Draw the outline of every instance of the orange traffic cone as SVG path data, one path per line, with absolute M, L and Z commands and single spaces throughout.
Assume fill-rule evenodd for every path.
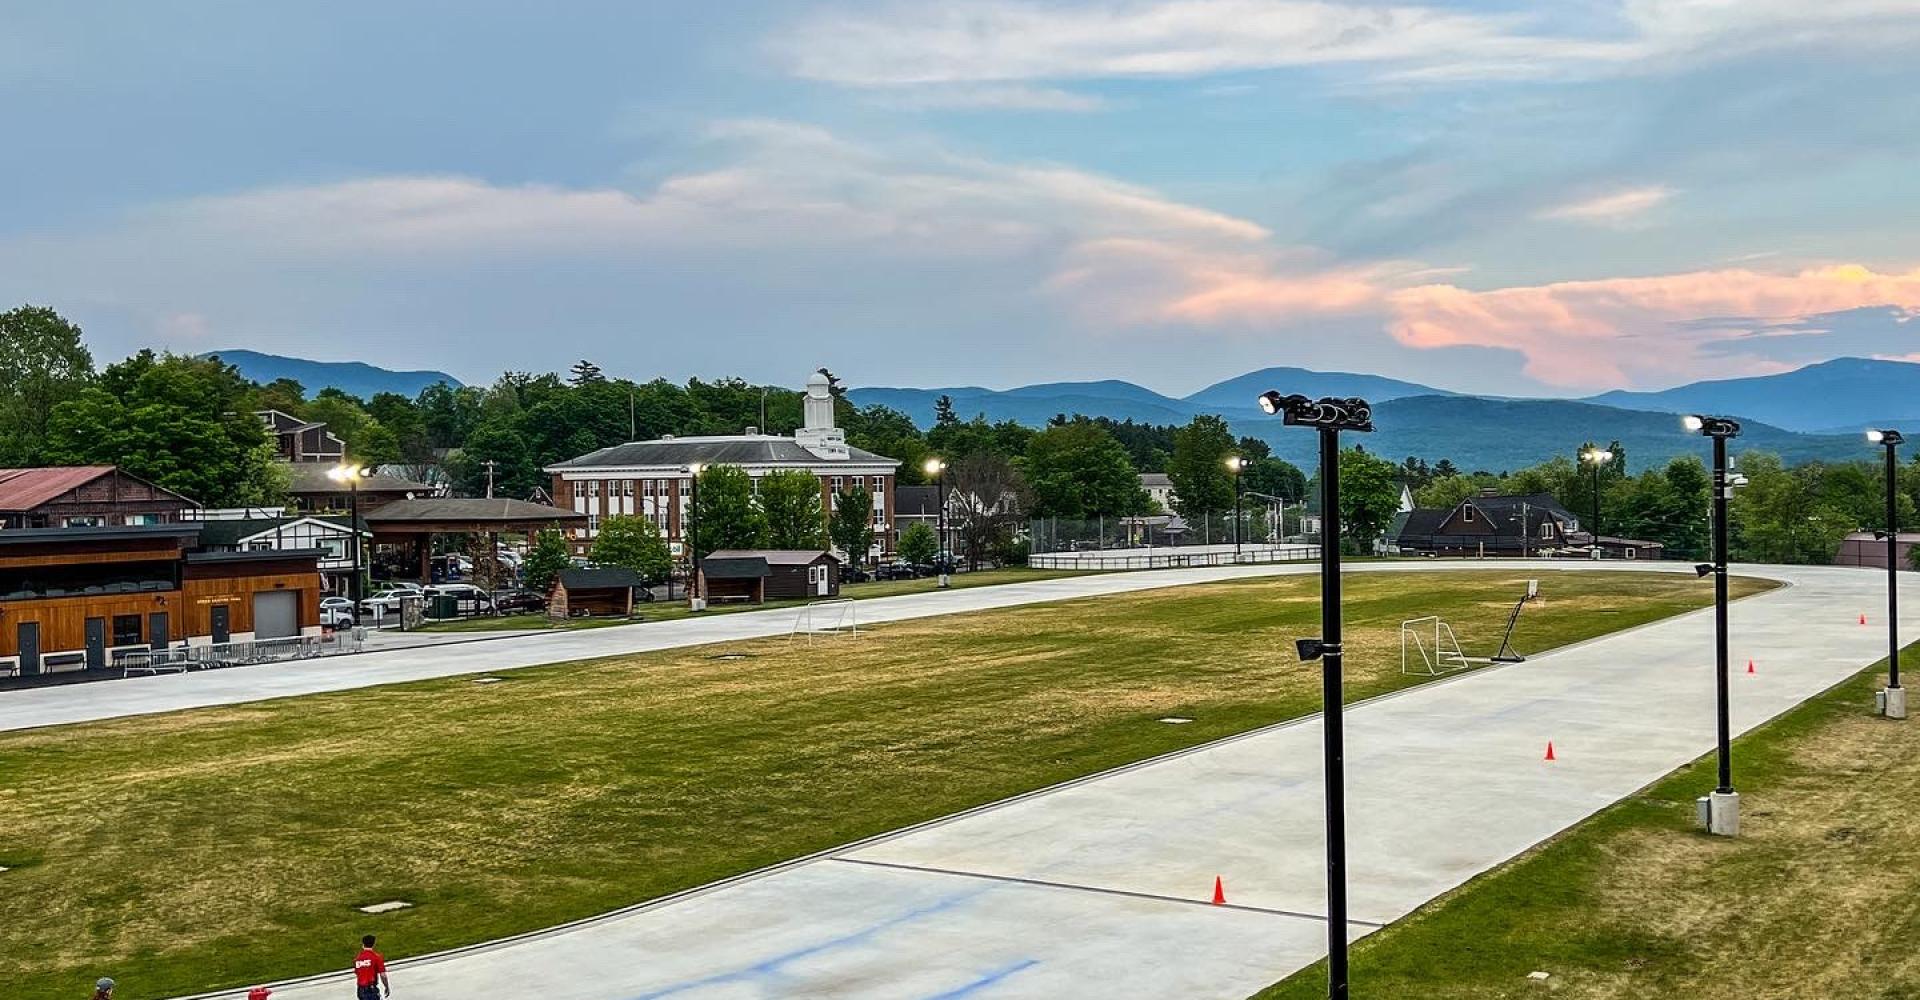
M 1868 624 L 1867 617 L 1864 613 L 1860 613 L 1858 620 L 1858 623 L 1863 626 Z
M 1550 740 L 1547 745 L 1544 759 L 1547 761 L 1556 761 L 1556 757 L 1553 744 Z
M 1226 901 L 1224 891 L 1223 882 L 1220 876 L 1216 876 L 1216 880 L 1213 892 L 1212 905 L 1225 905 Z

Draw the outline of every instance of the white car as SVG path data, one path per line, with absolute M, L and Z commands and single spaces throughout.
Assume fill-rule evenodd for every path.
M 357 618 L 352 601 L 348 598 L 335 596 L 321 599 L 319 607 L 320 623 L 324 626 L 339 628 L 352 627 L 356 622 Z
M 472 584 L 452 583 L 432 586 L 426 589 L 427 598 L 440 597 L 453 597 L 463 605 L 470 605 L 474 609 L 481 611 L 492 611 L 492 599 L 490 593 Z
M 424 590 L 416 586 L 410 589 L 395 587 L 384 589 L 362 600 L 359 605 L 360 613 L 377 618 L 395 616 L 399 614 L 403 601 L 425 599 Z

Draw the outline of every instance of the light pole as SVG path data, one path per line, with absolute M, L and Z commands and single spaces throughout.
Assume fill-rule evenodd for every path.
M 1241 456 L 1230 456 L 1224 460 L 1233 477 L 1234 503 L 1234 518 L 1233 537 L 1235 562 L 1238 563 L 1241 557 L 1242 515 L 1242 474 L 1248 462 Z
M 1736 837 L 1739 827 L 1739 798 L 1732 785 L 1730 740 L 1728 614 L 1728 505 L 1733 487 L 1728 474 L 1728 441 L 1740 434 L 1740 423 L 1728 418 L 1689 414 L 1682 423 L 1688 429 L 1712 440 L 1712 563 L 1695 566 L 1700 575 L 1712 574 L 1715 579 L 1717 741 L 1718 745 L 1718 785 L 1708 798 L 1707 827 L 1710 833 Z
M 358 499 L 358 483 L 372 471 L 365 467 L 343 465 L 328 469 L 327 475 L 331 480 L 348 484 L 350 496 L 350 551 L 352 563 L 352 575 L 350 583 L 350 598 L 354 604 L 354 612 L 357 616 L 363 594 L 362 575 L 362 549 L 360 539 L 360 523 Z
M 689 608 L 693 611 L 702 611 L 705 607 L 705 593 L 700 572 L 699 533 L 699 499 L 698 495 L 700 475 L 704 467 L 697 462 L 684 468 L 690 477 L 690 500 L 689 504 L 690 526 L 686 540 L 688 546 L 690 570 L 689 591 Z
M 1866 432 L 1867 441 L 1884 447 L 1885 503 L 1885 528 L 1888 598 L 1889 679 L 1887 687 L 1882 694 L 1883 713 L 1887 718 L 1902 719 L 1906 718 L 1906 701 L 1899 675 L 1899 660 L 1897 586 L 1898 527 L 1897 522 L 1897 447 L 1905 441 L 1899 430 L 1879 429 Z
M 1600 558 L 1601 473 L 1602 467 L 1613 460 L 1613 453 L 1609 450 L 1595 447 L 1582 451 L 1581 458 L 1592 467 L 1592 523 L 1591 530 L 1593 558 Z
M 946 506 L 944 496 L 944 472 L 947 464 L 939 458 L 928 458 L 923 466 L 927 474 L 936 478 L 937 533 L 939 544 L 939 551 L 936 555 L 936 567 L 938 571 L 938 587 L 942 589 L 950 588 L 949 565 L 949 546 L 947 534 Z
M 1325 398 L 1315 401 L 1301 395 L 1282 396 L 1271 390 L 1258 398 L 1264 412 L 1283 415 L 1284 424 L 1318 429 L 1323 529 L 1321 548 L 1322 637 L 1296 640 L 1301 661 L 1323 660 L 1323 746 L 1325 781 L 1329 1000 L 1348 1000 L 1348 940 L 1343 748 L 1343 662 L 1339 530 L 1339 431 L 1372 432 L 1370 403 L 1358 398 Z

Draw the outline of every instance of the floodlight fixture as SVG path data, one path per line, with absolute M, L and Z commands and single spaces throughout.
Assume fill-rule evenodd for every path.
M 1874 429 L 1866 432 L 1866 438 L 1871 443 L 1893 447 L 1904 443 L 1904 438 L 1900 431 L 1891 429 Z
M 1887 620 L 1888 624 L 1889 671 L 1887 688 L 1881 693 L 1882 712 L 1890 718 L 1904 718 L 1906 714 L 1905 693 L 1900 684 L 1899 667 L 1900 647 L 1898 627 L 1898 577 L 1899 551 L 1898 470 L 1897 447 L 1905 442 L 1903 434 L 1896 429 L 1880 428 L 1866 431 L 1867 441 L 1884 447 L 1884 529 L 1875 532 L 1875 538 L 1886 543 L 1885 558 L 1887 574 L 1888 602 Z
M 941 459 L 929 457 L 924 463 L 923 466 L 924 471 L 930 475 L 938 475 L 946 468 L 945 464 Z
M 1232 472 L 1238 473 L 1244 470 L 1250 462 L 1243 457 L 1235 455 L 1227 457 L 1224 461 L 1225 467 Z
M 1730 418 L 1693 414 L 1684 417 L 1682 423 L 1686 429 L 1710 438 L 1723 439 L 1737 437 L 1742 429 L 1739 422 Z
M 1321 659 L 1326 653 L 1330 651 L 1328 645 L 1318 638 L 1303 638 L 1296 640 L 1297 655 L 1301 662 L 1313 662 Z
M 1274 391 L 1269 390 L 1260 394 L 1257 401 L 1260 409 L 1270 415 L 1279 413 L 1286 398 Z
M 1269 391 L 1260 397 L 1261 408 L 1267 413 L 1282 415 L 1284 425 L 1310 427 L 1339 431 L 1371 432 L 1373 428 L 1370 403 L 1358 397 L 1323 397 L 1317 400 L 1298 394 L 1285 396 Z
M 1699 563 L 1694 566 L 1697 576 L 1704 578 L 1714 573 L 1718 567 L 1711 563 Z

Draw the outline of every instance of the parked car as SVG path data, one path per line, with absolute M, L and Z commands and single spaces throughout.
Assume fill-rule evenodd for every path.
M 880 580 L 900 580 L 917 578 L 920 574 L 914 565 L 903 562 L 883 563 L 874 570 L 874 578 Z
M 424 589 L 416 585 L 411 589 L 403 589 L 395 587 L 386 588 L 362 600 L 359 606 L 360 613 L 378 618 L 385 617 L 393 617 L 399 614 L 403 601 L 425 599 Z
M 498 592 L 494 596 L 494 606 L 497 612 L 502 614 L 525 613 L 532 613 L 544 611 L 549 603 L 547 597 L 537 592 L 524 589 L 516 589 Z
M 324 627 L 341 628 L 351 627 L 358 622 L 353 603 L 349 598 L 334 596 L 321 599 L 319 607 L 320 622 Z
M 857 566 L 846 566 L 841 571 L 841 582 L 846 583 L 862 583 L 874 579 L 873 573 L 864 568 Z
M 494 610 L 494 601 L 488 592 L 475 585 L 462 583 L 450 583 L 432 586 L 426 589 L 425 595 L 429 600 L 440 597 L 450 597 L 456 599 L 460 611 L 484 613 Z

